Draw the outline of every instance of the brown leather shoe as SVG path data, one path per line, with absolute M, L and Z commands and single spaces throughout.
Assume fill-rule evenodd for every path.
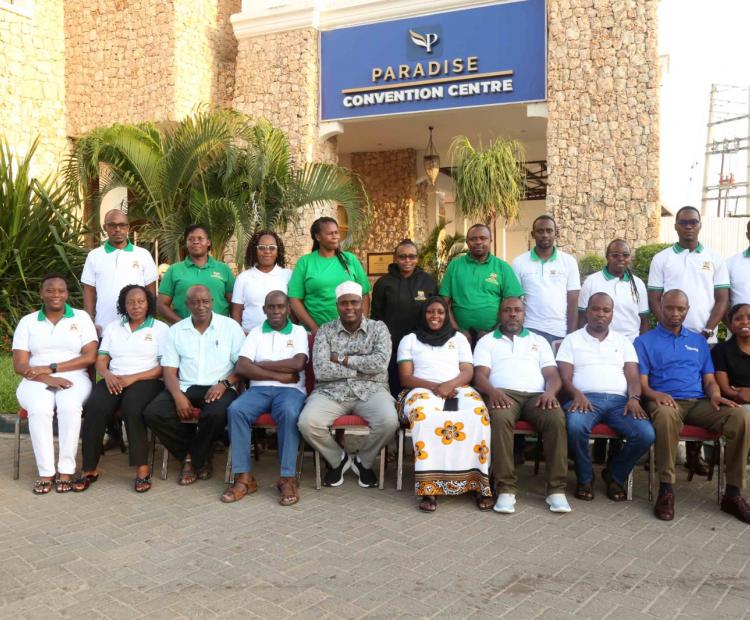
M 675 501 L 674 494 L 670 492 L 659 493 L 654 509 L 654 513 L 657 518 L 664 521 L 670 521 L 674 519 L 674 505 Z
M 296 479 L 293 477 L 280 477 L 277 483 L 277 487 L 280 493 L 279 503 L 283 506 L 289 506 L 295 504 L 299 501 L 299 493 L 297 488 Z
M 734 516 L 745 523 L 750 523 L 750 504 L 741 496 L 729 497 L 725 495 L 722 500 L 721 505 L 721 510 Z

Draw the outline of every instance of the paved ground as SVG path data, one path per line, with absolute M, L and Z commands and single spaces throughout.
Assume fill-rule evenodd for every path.
M 169 481 L 158 480 L 149 494 L 135 495 L 124 455 L 109 453 L 102 462 L 103 476 L 87 493 L 36 497 L 30 491 L 35 475 L 29 440 L 24 438 L 20 481 L 10 479 L 11 437 L 0 435 L 0 618 L 171 618 L 254 617 L 287 618 L 501 617 L 524 618 L 750 617 L 750 529 L 716 509 L 712 483 L 682 481 L 678 487 L 677 520 L 667 525 L 651 517 L 643 471 L 637 475 L 634 502 L 616 506 L 601 493 L 592 504 L 575 501 L 572 515 L 551 515 L 543 503 L 543 486 L 528 464 L 522 470 L 522 492 L 515 516 L 478 513 L 469 497 L 444 500 L 435 515 L 418 514 L 410 491 L 394 491 L 395 467 L 389 467 L 386 491 L 360 489 L 349 473 L 342 488 L 314 491 L 311 458 L 306 458 L 301 503 L 288 509 L 276 505 L 274 453 L 264 454 L 257 472 L 262 490 L 232 506 L 217 500 L 224 486 L 219 478 L 183 489 L 176 484 L 177 465 L 171 461 Z

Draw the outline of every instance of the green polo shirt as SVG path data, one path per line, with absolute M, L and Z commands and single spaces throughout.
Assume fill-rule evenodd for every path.
M 213 312 L 220 315 L 229 316 L 229 303 L 226 298 L 226 294 L 231 294 L 235 279 L 230 267 L 225 263 L 217 260 L 210 256 L 203 267 L 196 266 L 188 256 L 181 262 L 171 265 L 161 281 L 158 293 L 172 297 L 172 307 L 176 314 L 182 318 L 186 318 L 190 314 L 185 302 L 188 289 L 195 285 L 203 285 L 208 288 L 214 298 Z
M 491 331 L 498 322 L 498 312 L 501 301 L 507 297 L 519 297 L 523 295 L 523 289 L 510 265 L 490 253 L 485 262 L 480 263 L 468 253 L 455 258 L 450 262 L 440 286 L 439 294 L 451 299 L 452 310 L 457 323 L 462 330 L 475 329 L 479 331 Z
M 328 257 L 322 257 L 317 250 L 300 257 L 294 268 L 288 286 L 288 294 L 290 298 L 296 298 L 302 300 L 306 309 L 318 326 L 338 318 L 338 313 L 336 305 L 335 288 L 344 281 L 355 281 L 362 286 L 363 294 L 369 293 L 371 288 L 366 273 L 355 255 L 348 252 L 341 252 L 348 266 L 348 273 L 336 256 Z

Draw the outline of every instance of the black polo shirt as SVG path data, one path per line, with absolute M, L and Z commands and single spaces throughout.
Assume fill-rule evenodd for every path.
M 728 374 L 730 385 L 737 387 L 750 387 L 750 356 L 742 351 L 734 337 L 724 342 L 718 343 L 712 350 L 712 357 L 716 371 L 722 371 Z

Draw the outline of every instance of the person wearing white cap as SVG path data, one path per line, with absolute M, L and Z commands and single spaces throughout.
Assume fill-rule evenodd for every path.
M 348 280 L 338 285 L 335 290 L 338 319 L 323 324 L 316 334 L 312 357 L 316 385 L 306 402 L 299 419 L 299 429 L 306 442 L 313 446 L 326 460 L 329 467 L 324 479 L 325 486 L 340 486 L 345 473 L 350 467 L 359 476 L 359 486 L 374 487 L 379 483 L 372 467 L 376 456 L 384 444 L 392 438 L 398 429 L 398 421 L 393 398 L 388 389 L 388 367 L 392 346 L 389 331 L 383 322 L 369 319 L 363 316 L 363 291 L 360 284 Z M 369 436 L 353 460 L 336 442 L 330 432 L 330 426 L 339 417 L 349 412 L 359 415 L 366 420 L 370 428 Z

